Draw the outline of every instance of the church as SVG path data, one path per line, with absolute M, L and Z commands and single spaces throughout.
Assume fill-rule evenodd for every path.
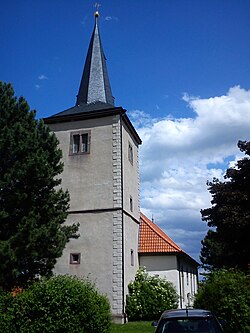
M 128 117 L 124 108 L 115 106 L 108 74 L 105 57 L 100 37 L 98 22 L 99 13 L 96 11 L 94 27 L 89 46 L 83 71 L 75 106 L 44 119 L 44 121 L 56 135 L 59 141 L 59 146 L 63 153 L 64 170 L 61 176 L 63 189 L 70 192 L 70 207 L 66 224 L 79 223 L 79 238 L 71 240 L 67 245 L 62 256 L 57 262 L 54 270 L 55 274 L 68 274 L 88 278 L 94 282 L 97 288 L 109 298 L 114 323 L 122 323 L 126 320 L 125 309 L 128 282 L 132 282 L 140 265 L 145 266 L 149 273 L 168 278 L 174 283 L 180 297 L 179 306 L 184 307 L 192 302 L 192 297 L 197 289 L 197 271 L 198 263 L 182 250 L 157 226 L 140 212 L 139 147 L 142 142 L 136 130 Z

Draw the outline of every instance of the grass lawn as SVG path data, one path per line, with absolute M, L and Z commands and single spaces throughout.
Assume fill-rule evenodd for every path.
M 123 324 L 112 324 L 110 333 L 152 333 L 156 330 L 155 329 L 152 325 L 152 321 L 150 322 L 131 322 L 121 325 Z

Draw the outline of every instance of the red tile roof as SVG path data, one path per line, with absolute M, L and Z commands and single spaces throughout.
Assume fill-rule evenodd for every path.
M 146 253 L 158 253 L 165 252 L 163 253 L 183 252 L 181 248 L 169 237 L 154 223 L 150 220 L 143 214 L 141 212 L 140 224 L 139 247 L 139 254 Z

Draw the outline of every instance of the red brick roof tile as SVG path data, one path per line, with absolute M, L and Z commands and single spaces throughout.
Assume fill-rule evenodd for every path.
M 165 252 L 163 253 L 183 252 L 181 248 L 169 237 L 154 223 L 145 216 L 145 215 L 141 213 L 140 222 L 139 248 L 139 253 L 158 253 Z

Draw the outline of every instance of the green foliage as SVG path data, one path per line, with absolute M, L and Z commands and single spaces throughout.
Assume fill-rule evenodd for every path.
M 244 333 L 250 332 L 250 280 L 245 274 L 239 271 L 222 269 L 222 270 L 212 272 L 201 285 L 195 298 L 194 307 L 199 308 L 204 308 L 212 311 L 220 318 L 226 320 L 226 332 L 235 333 L 233 332 Z
M 110 332 L 111 318 L 109 303 L 106 297 L 98 293 L 95 287 L 88 281 L 80 280 L 75 277 L 65 276 L 56 276 L 48 279 L 44 278 L 39 281 L 35 282 L 25 290 L 12 298 L 12 303 L 7 307 L 1 309 L 0 318 L 0 322 L 4 322 L 5 326 L 9 325 L 8 333 L 16 332 L 23 333 L 52 332 L 59 333 L 63 332 L 72 333 L 106 333 Z M 6 298 L 2 301 L 0 295 L 0 304 L 7 303 Z
M 56 262 L 56 258 L 60 257 L 67 242 L 73 237 L 77 237 L 76 233 L 78 229 L 78 225 L 66 226 L 62 225 L 66 218 L 69 205 L 69 194 L 58 187 L 62 181 L 57 177 L 63 171 L 63 165 L 61 161 L 62 154 L 58 146 L 58 141 L 56 137 L 43 122 L 35 119 L 35 111 L 30 111 L 27 103 L 23 97 L 17 99 L 14 95 L 14 91 L 11 85 L 0 82 L 0 286 L 6 289 L 10 289 L 16 285 L 21 286 L 38 275 L 43 276 L 49 276 Z
M 151 320 L 158 319 L 164 310 L 176 308 L 178 303 L 178 296 L 176 291 L 172 283 L 164 279 L 160 278 L 156 276 L 151 276 L 146 272 L 145 268 L 140 268 L 137 273 L 134 281 L 128 285 L 129 293 L 127 297 L 126 307 L 126 311 L 129 320 L 133 321 L 138 320 Z
M 208 183 L 208 188 L 212 196 L 212 207 L 207 209 L 201 210 L 202 220 L 207 222 L 210 229 L 202 242 L 201 259 L 204 268 L 209 270 L 213 269 L 228 268 L 237 268 L 246 272 L 250 261 L 250 244 L 249 240 L 250 228 L 250 161 L 249 157 L 245 157 L 238 161 L 235 168 L 229 168 L 226 173 L 225 177 L 226 181 L 222 182 L 216 179 Z M 250 142 L 242 141 L 238 141 L 238 148 L 247 155 L 250 156 Z
M 10 292 L 0 290 L 0 332 L 8 332 L 10 333 L 14 332 L 13 323 L 12 325 L 14 318 L 14 310 L 12 306 L 13 302 L 13 298 Z

